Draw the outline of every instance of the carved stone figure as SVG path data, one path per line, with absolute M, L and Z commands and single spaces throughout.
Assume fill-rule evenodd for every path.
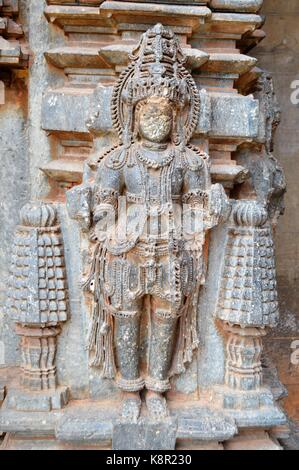
M 94 183 L 71 189 L 69 197 L 78 199 L 79 210 L 72 214 L 90 234 L 95 244 L 93 263 L 90 275 L 84 286 L 94 292 L 94 309 L 89 339 L 90 349 L 94 351 L 93 366 L 101 366 L 105 377 L 114 378 L 124 394 L 122 417 L 135 422 L 140 414 L 141 402 L 139 392 L 146 387 L 146 403 L 150 415 L 161 419 L 168 414 L 164 393 L 171 388 L 170 377 L 185 370 L 185 364 L 191 361 L 193 351 L 198 345 L 196 317 L 198 289 L 204 279 L 204 262 L 203 249 L 206 232 L 229 214 L 229 203 L 222 186 L 211 184 L 208 155 L 188 143 L 197 123 L 200 106 L 198 92 L 192 78 L 183 65 L 185 59 L 178 41 L 171 30 L 158 24 L 142 35 L 141 41 L 132 54 L 130 64 L 120 76 L 112 96 L 112 115 L 122 143 L 102 155 L 93 166 L 96 173 Z M 147 311 L 149 315 L 148 361 L 143 365 L 140 354 L 140 322 Z M 112 223 L 115 216 L 116 226 Z
M 286 393 L 270 360 L 269 348 L 276 342 L 263 337 L 279 320 L 275 265 L 273 228 L 284 207 L 285 177 L 273 153 L 273 133 L 280 119 L 271 77 L 256 67 L 256 58 L 244 55 L 264 37 L 259 10 L 263 0 L 155 0 L 143 1 L 49 0 L 45 2 L 20 2 L 20 17 L 28 34 L 33 61 L 28 73 L 21 70 L 28 65 L 26 39 L 16 22 L 18 0 L 0 0 L 0 14 L 4 19 L 0 42 L 1 80 L 9 85 L 6 105 L 1 110 L 4 127 L 3 242 L 1 247 L 0 294 L 5 293 L 6 267 L 10 267 L 7 310 L 0 320 L 0 434 L 7 433 L 0 448 L 159 450 L 254 448 L 280 448 L 278 437 L 286 434 L 286 417 L 277 402 Z M 16 209 L 30 199 L 37 201 L 24 205 L 10 250 L 9 246 Z M 18 175 L 23 184 L 11 185 Z M 17 139 L 11 146 L 12 133 Z

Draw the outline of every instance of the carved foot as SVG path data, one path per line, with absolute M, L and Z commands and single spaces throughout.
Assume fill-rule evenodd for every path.
M 139 392 L 124 392 L 122 404 L 121 416 L 122 420 L 129 422 L 136 423 L 137 423 L 140 414 L 141 408 L 141 400 L 139 394 Z
M 166 400 L 162 394 L 162 393 L 151 391 L 147 391 L 146 396 L 146 403 L 148 411 L 151 417 L 152 418 L 156 420 L 161 420 L 166 417 L 169 416 L 169 413 Z

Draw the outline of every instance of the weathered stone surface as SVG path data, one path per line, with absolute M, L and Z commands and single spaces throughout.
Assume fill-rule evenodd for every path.
M 79 183 L 82 181 L 83 167 L 83 161 L 72 161 L 60 159 L 56 159 L 42 166 L 41 169 L 43 171 L 51 178 L 57 181 L 61 181 L 75 183 Z
M 13 409 L 17 411 L 34 412 L 49 412 L 53 410 L 58 410 L 64 407 L 67 403 L 69 399 L 69 390 L 65 387 L 59 387 L 53 390 L 49 390 L 45 392 L 30 392 L 22 390 L 10 390 L 10 391 L 7 397 L 7 407 Z
M 183 407 L 177 410 L 178 421 L 177 438 L 182 439 L 206 441 L 225 441 L 234 435 L 237 431 L 235 421 L 227 415 L 223 414 L 217 410 L 214 411 L 210 409 L 202 407 L 198 407 L 189 402 L 189 407 Z
M 19 13 L 19 1 L 9 0 L 6 2 L 1 2 L 0 7 L 0 66 L 5 67 L 7 75 L 5 81 L 11 81 L 11 72 L 16 68 L 21 68 L 26 69 L 28 66 L 28 62 L 29 58 L 28 51 L 24 42 L 19 42 L 19 39 L 23 38 L 24 35 L 23 26 L 16 21 Z M 2 75 L 0 78 L 0 105 L 5 104 L 5 89 L 4 87 L 5 83 L 1 81 Z
M 184 24 L 189 24 L 197 30 L 202 20 L 209 17 L 211 15 L 211 11 L 206 6 L 173 5 L 169 4 L 157 5 L 153 4 L 128 2 L 128 3 L 117 1 L 106 1 L 101 4 L 100 9 L 101 14 L 114 18 L 118 21 L 121 19 L 123 14 L 130 15 L 139 22 L 144 22 L 144 17 L 153 17 L 154 15 L 156 21 L 162 21 L 166 25 L 171 25 L 175 18 L 175 23 Z
M 5 383 L 1 381 L 0 382 L 0 406 L 4 400 L 6 394 L 6 390 Z
M 63 89 L 48 92 L 43 102 L 42 113 L 42 127 L 49 131 L 58 131 L 78 133 L 87 133 L 86 122 L 89 116 L 90 105 L 93 95 L 93 89 L 86 89 L 78 95 L 75 90 L 68 88 L 61 88 Z
M 216 73 L 242 74 L 250 70 L 256 64 L 257 60 L 254 58 L 239 54 L 221 53 L 214 53 L 214 52 L 210 54 L 209 59 L 202 67 L 201 70 Z
M 43 100 L 42 115 L 42 127 L 51 132 L 63 132 L 86 133 L 90 130 L 100 135 L 112 131 L 112 123 L 110 110 L 103 114 L 100 110 L 108 108 L 111 100 L 112 87 L 108 86 L 104 87 L 100 85 L 96 90 L 86 89 L 79 94 L 72 87 L 48 92 Z M 214 137 L 249 138 L 255 138 L 258 132 L 258 102 L 251 97 L 245 97 L 237 95 L 228 96 L 215 92 L 206 92 L 202 89 L 200 93 L 201 111 L 195 134 L 208 134 Z M 92 103 L 96 103 L 96 110 L 91 113 Z
M 270 390 L 263 387 L 256 390 L 248 391 L 241 391 L 222 386 L 223 387 L 215 387 L 215 400 L 221 400 L 222 405 L 230 417 L 235 420 L 236 425 L 240 428 L 252 427 L 265 428 L 277 426 L 285 424 L 287 421 L 286 415 L 273 399 L 273 395 Z
M 117 413 L 117 407 L 113 409 L 110 402 L 106 408 L 102 407 L 98 408 L 87 405 L 84 409 L 80 410 L 72 409 L 66 412 L 62 419 L 58 422 L 55 433 L 58 440 L 64 442 L 98 443 L 112 440 L 113 421 L 116 417 Z
M 8 376 L 4 386 L 8 391 L 0 412 L 0 431 L 15 433 L 7 442 L 8 448 L 47 448 L 46 439 L 50 448 L 111 448 L 112 438 L 114 448 L 220 448 L 234 446 L 233 436 L 250 427 L 271 430 L 271 439 L 287 436 L 278 428 L 285 425 L 285 416 L 275 402 L 285 393 L 275 372 L 269 373 L 262 351 L 265 326 L 274 326 L 277 314 L 272 228 L 283 209 L 282 199 L 285 189 L 284 174 L 273 156 L 273 133 L 279 117 L 270 77 L 253 68 L 256 60 L 243 54 L 263 38 L 262 17 L 253 13 L 258 11 L 260 2 L 254 0 L 195 2 L 77 2 L 57 1 L 29 4 L 28 39 L 35 59 L 29 74 L 28 132 L 30 149 L 20 167 L 22 172 L 28 168 L 28 182 L 33 198 L 54 202 L 59 215 L 70 301 L 70 316 L 56 342 L 60 327 L 53 324 L 53 308 L 58 306 L 56 324 L 67 319 L 61 315 L 60 307 L 37 282 L 34 253 L 19 253 L 14 266 L 17 298 L 14 307 L 22 321 L 16 331 L 21 337 L 22 364 L 14 378 L 22 377 L 22 387 Z M 155 245 L 147 252 L 138 244 L 138 254 L 132 252 L 133 245 L 123 252 L 123 246 L 102 246 L 102 209 L 117 208 L 119 192 L 127 197 L 131 208 L 139 201 L 142 176 L 135 178 L 137 167 L 143 168 L 148 178 L 145 188 L 149 211 L 166 199 L 172 205 L 172 195 L 179 201 L 201 205 L 204 214 L 195 251 L 198 265 L 192 267 L 186 252 L 181 259 L 181 244 L 171 243 L 172 265 L 167 272 L 164 253 L 158 260 Z M 51 234 L 52 226 L 36 227 L 36 220 L 47 219 L 43 210 L 38 216 L 30 211 L 23 220 L 32 241 Z M 5 322 L 3 363 L 8 364 L 19 361 L 15 332 L 6 333 L 10 318 Z M 17 275 L 30 257 L 31 293 L 35 299 L 35 310 L 25 307 L 24 273 Z M 193 291 L 192 272 L 198 276 L 199 295 L 191 301 L 193 315 L 178 307 L 180 295 Z M 258 448 L 269 443 L 265 435 L 258 439 L 247 440 L 245 445 Z M 130 228 L 142 225 L 142 216 L 138 211 L 129 216 Z M 0 25 L 17 36 L 22 33 L 15 23 L 3 21 Z M 107 291 L 109 310 L 102 310 L 101 288 L 105 285 Z M 139 304 L 140 294 L 156 298 L 152 306 Z M 46 324 L 38 315 L 45 300 Z M 186 167 L 189 173 L 183 186 L 178 183 Z M 152 392 L 144 394 L 139 402 L 138 393 L 144 386 Z M 51 284 L 52 267 L 48 265 L 50 276 L 46 276 L 46 287 Z M 123 404 L 117 387 L 127 392 Z M 143 32 L 148 41 L 140 44 L 134 51 Z M 172 163 L 177 161 L 178 173 L 171 174 Z M 203 242 L 205 233 L 212 227 L 207 244 Z M 165 29 L 169 24 L 179 42 Z M 16 184 L 16 207 L 19 203 L 19 188 Z M 94 269 L 95 277 L 88 277 L 89 268 Z M 169 289 L 165 282 L 169 277 L 173 281 Z M 68 388 L 71 400 L 65 408 Z M 20 246 L 27 247 L 23 233 Z M 236 206 L 228 220 L 230 205 Z M 164 176 L 158 183 L 154 175 Z M 82 292 L 82 282 L 89 290 Z M 124 420 L 117 421 L 121 412 Z
M 177 425 L 175 420 L 171 418 L 166 418 L 159 422 L 155 422 L 145 421 L 141 418 L 137 424 L 129 423 L 120 421 L 114 423 L 113 427 L 112 446 L 112 450 L 175 450 L 176 434 Z
M 210 93 L 211 104 L 210 125 L 209 135 L 220 137 L 243 137 L 253 138 L 257 135 L 258 129 L 258 103 L 250 97 L 230 96 L 222 96 L 214 92 Z
M 270 437 L 269 434 L 263 431 L 243 431 L 240 435 L 236 437 L 224 444 L 224 449 L 227 450 L 272 450 L 283 450 L 279 443 Z
M 247 12 L 254 12 L 258 11 L 261 7 L 263 2 L 263 0 L 211 0 L 210 2 L 210 6 L 218 10 L 234 11 Z
M 23 106 L 27 98 L 26 90 L 22 81 L 18 81 L 21 90 L 8 89 L 6 96 L 6 104 L 1 106 L 0 119 L 0 123 L 1 131 L 0 135 L 1 151 L 1 175 L 0 196 L 2 201 L 0 215 L 1 238 L 2 242 L 0 248 L 0 293 L 1 303 L 4 307 L 6 301 L 7 285 L 7 281 L 10 263 L 11 243 L 16 224 L 18 220 L 20 207 L 28 201 L 29 195 L 30 178 L 28 152 L 28 139 L 26 119 L 26 113 Z M 0 318 L 0 363 L 2 367 L 16 364 L 17 360 L 18 339 L 15 334 L 12 320 L 5 313 L 3 308 Z M 18 181 L 14 188 L 11 192 L 11 181 Z
M 52 411 L 51 413 L 43 411 L 26 412 L 9 409 L 8 410 L 5 404 L 1 409 L 0 418 L 0 430 L 3 432 L 11 432 L 29 437 L 34 437 L 42 435 L 54 435 L 56 423 L 60 415 L 60 411 Z

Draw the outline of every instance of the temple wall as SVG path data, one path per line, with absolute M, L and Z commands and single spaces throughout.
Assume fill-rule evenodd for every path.
M 0 197 L 1 201 L 0 222 L 1 231 L 0 260 L 0 293 L 1 305 L 5 302 L 7 289 L 6 283 L 9 266 L 9 255 L 11 248 L 11 241 L 19 215 L 20 207 L 28 200 L 30 187 L 29 168 L 28 145 L 27 107 L 27 92 L 24 80 L 16 78 L 14 87 L 6 90 L 6 101 L 5 105 L 1 106 L 0 121 L 1 171 Z M 14 364 L 16 360 L 16 353 L 18 340 L 13 331 L 13 323 L 8 320 L 4 320 L 3 308 L 1 308 L 0 323 L 1 338 L 0 347 L 0 364 Z
M 87 239 L 82 236 L 76 222 L 69 217 L 65 204 L 65 191 L 81 182 L 83 164 L 86 158 L 99 153 L 102 148 L 116 141 L 116 134 L 112 127 L 110 113 L 101 113 L 102 109 L 107 110 L 113 84 L 126 59 L 126 51 L 122 50 L 109 61 L 104 51 L 99 59 L 97 37 L 102 28 L 96 17 L 94 25 L 88 25 L 89 18 L 82 13 L 81 19 L 60 12 L 58 4 L 71 3 L 40 0 L 28 2 L 21 0 L 19 18 L 31 55 L 29 69 L 13 72 L 13 84 L 6 86 L 5 104 L 0 106 L 0 146 L 1 150 L 0 195 L 0 368 L 19 364 L 19 338 L 14 331 L 14 324 L 5 313 L 5 305 L 12 238 L 19 216 L 19 210 L 28 200 L 41 198 L 57 204 L 65 246 L 65 254 L 70 304 L 70 321 L 66 322 L 59 338 L 57 354 L 57 368 L 58 382 L 70 387 L 72 399 L 92 399 L 115 398 L 115 387 L 112 382 L 103 380 L 88 364 L 88 353 L 86 349 L 87 307 L 80 286 L 88 256 Z M 299 235 L 298 188 L 299 168 L 296 155 L 299 151 L 298 106 L 291 101 L 292 82 L 299 79 L 298 33 L 299 7 L 297 0 L 264 0 L 262 12 L 268 18 L 263 28 L 267 36 L 249 55 L 258 59 L 258 66 L 273 74 L 275 90 L 282 113 L 281 123 L 275 135 L 274 153 L 285 171 L 288 189 L 285 198 L 286 212 L 277 225 L 275 236 L 278 290 L 280 298 L 280 319 L 278 327 L 270 332 L 265 342 L 267 352 L 277 367 L 282 383 L 287 386 L 289 397 L 283 400 L 289 415 L 299 420 L 299 356 L 296 364 L 294 358 L 294 341 L 298 340 L 299 352 L 299 291 L 298 287 L 299 259 L 298 239 Z M 258 100 L 251 94 L 245 96 L 234 88 L 234 76 L 240 72 L 230 57 L 222 59 L 227 68 L 228 77 L 216 86 L 223 87 L 220 93 L 208 79 L 214 68 L 220 67 L 215 56 L 211 58 L 211 69 L 204 70 L 201 77 L 196 75 L 199 84 L 205 80 L 208 91 L 201 91 L 202 112 L 194 140 L 204 148 L 208 140 L 206 136 L 210 131 L 212 160 L 225 153 L 224 162 L 230 165 L 238 145 L 254 139 L 258 133 Z M 188 372 L 176 380 L 177 391 L 191 393 L 222 382 L 225 372 L 222 337 L 213 318 L 218 293 L 214 287 L 220 277 L 219 260 L 223 255 L 225 243 L 221 230 L 216 229 L 211 236 L 210 244 L 213 254 L 209 260 L 210 268 L 199 306 L 199 312 L 206 312 L 205 317 L 199 315 L 201 342 L 204 346 L 198 354 Z M 225 43 L 229 56 L 233 47 L 228 41 L 219 44 L 219 51 Z M 201 48 L 200 40 L 196 36 L 191 46 Z M 243 55 L 244 71 L 255 64 L 246 63 Z M 135 39 L 134 32 L 126 32 L 126 38 Z M 110 66 L 103 73 L 106 59 Z M 91 0 L 86 9 L 97 3 Z
M 13 322 L 6 318 L 4 312 L 4 305 L 6 298 L 7 287 L 6 282 L 9 270 L 11 242 L 19 216 L 19 210 L 28 200 L 30 192 L 29 159 L 28 116 L 28 72 L 24 70 L 13 73 L 8 79 L 10 83 L 6 83 L 4 95 L 5 104 L 0 105 L 0 132 L 1 166 L 0 177 L 1 181 L 0 190 L 1 205 L 0 218 L 0 236 L 1 240 L 0 251 L 0 302 L 1 306 L 0 323 L 0 366 L 16 364 L 18 355 L 18 345 L 19 341 L 14 332 Z M 25 1 L 20 1 L 19 6 L 19 20 L 23 23 L 24 41 L 28 38 L 28 9 Z
M 284 2 L 277 0 L 265 0 L 261 14 L 266 15 L 266 21 L 263 28 L 266 33 L 266 38 L 250 54 L 258 58 L 260 67 L 265 68 L 273 75 L 275 89 L 282 113 L 281 120 L 275 136 L 275 147 L 274 153 L 283 167 L 285 172 L 287 183 L 287 192 L 285 198 L 286 211 L 278 224 L 276 231 L 276 257 L 281 319 L 278 328 L 274 330 L 271 337 L 268 341 L 268 346 L 274 361 L 278 366 L 281 379 L 288 389 L 289 396 L 286 400 L 286 405 L 290 414 L 299 418 L 299 398 L 298 394 L 299 380 L 299 365 L 292 364 L 291 356 L 294 351 L 291 347 L 293 341 L 299 339 L 299 292 L 298 288 L 299 262 L 298 240 L 299 232 L 298 199 L 298 187 L 299 169 L 298 162 L 299 142 L 298 125 L 299 121 L 298 110 L 298 105 L 292 103 L 291 95 L 295 90 L 291 88 L 292 82 L 299 79 L 298 33 L 299 7 L 297 0 L 288 0 Z

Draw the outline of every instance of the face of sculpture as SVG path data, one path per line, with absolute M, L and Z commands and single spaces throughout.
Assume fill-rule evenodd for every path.
M 145 104 L 142 105 L 139 111 L 139 135 L 150 142 L 159 143 L 168 142 L 172 130 L 173 112 L 171 102 L 167 98 L 159 97 L 152 97 L 147 100 Z

